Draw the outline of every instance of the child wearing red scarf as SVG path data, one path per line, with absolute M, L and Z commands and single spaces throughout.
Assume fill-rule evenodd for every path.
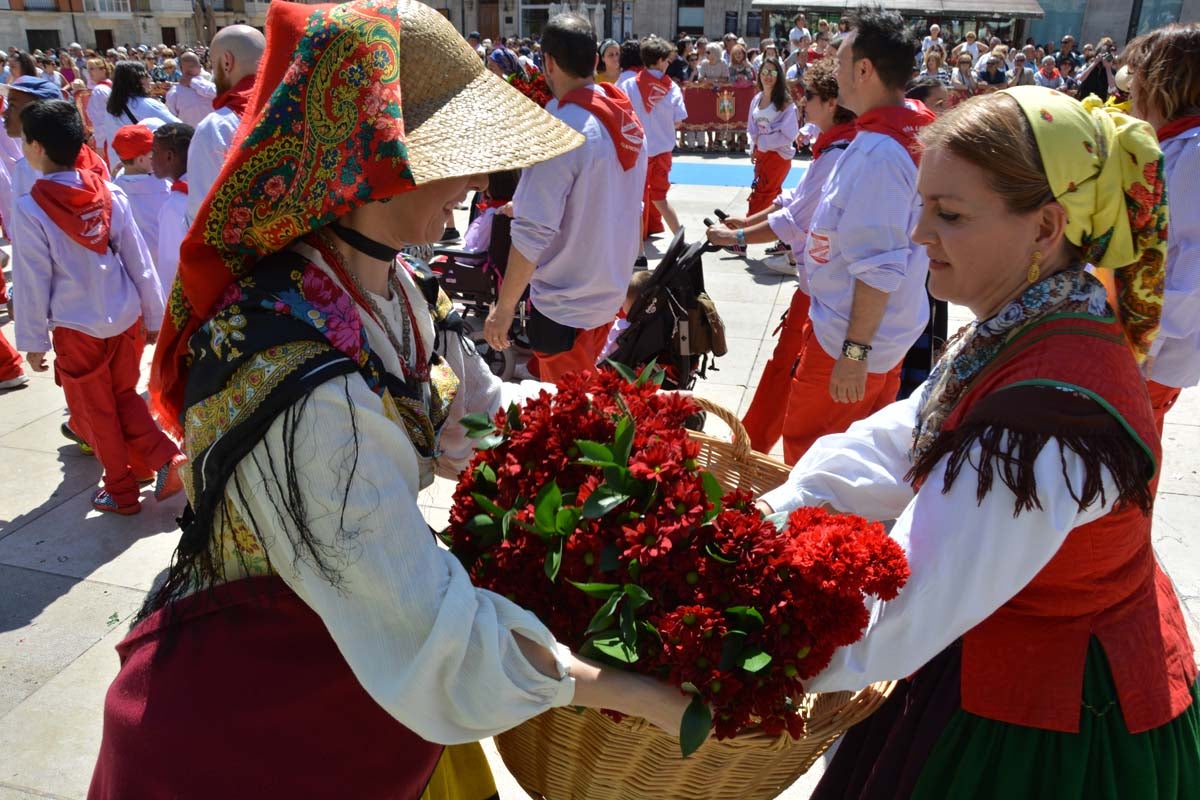
M 62 386 L 71 415 L 71 428 L 91 444 L 104 469 L 103 486 L 92 497 L 95 510 L 135 515 L 140 509 L 138 481 L 153 480 L 155 499 L 162 500 L 183 489 L 179 469 L 185 460 L 173 442 L 158 428 L 137 389 L 143 344 L 155 342 L 163 314 L 163 292 L 123 191 L 91 171 L 74 168 L 85 137 L 81 118 L 72 103 L 57 100 L 32 103 L 21 114 L 27 159 L 43 177 L 35 182 L 29 195 L 18 198 L 13 222 L 17 304 L 21 310 L 16 322 L 16 342 L 35 372 L 47 371 L 46 352 L 54 345 L 56 381 Z

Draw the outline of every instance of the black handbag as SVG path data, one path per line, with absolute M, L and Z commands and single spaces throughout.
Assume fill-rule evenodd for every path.
M 555 322 L 543 314 L 534 306 L 525 323 L 525 331 L 531 347 L 537 353 L 552 355 L 567 352 L 573 348 L 578 334 L 578 329 Z

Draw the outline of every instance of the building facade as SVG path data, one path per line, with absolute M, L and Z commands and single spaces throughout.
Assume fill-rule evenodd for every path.
M 754 0 L 605 0 L 554 3 L 520 0 L 426 0 L 464 33 L 478 29 L 484 37 L 513 36 L 536 37 L 552 14 L 569 9 L 584 12 L 605 35 L 620 39 L 654 33 L 671 38 L 680 32 L 714 38 L 732 31 L 753 44 L 762 36 L 784 35 L 795 10 L 804 9 L 813 25 L 818 18 L 834 21 L 858 5 L 857 0 L 822 0 L 809 4 Z M 269 2 L 253 0 L 0 0 L 0 46 L 29 49 L 65 47 L 70 41 L 101 50 L 123 44 L 183 44 L 204 41 L 215 29 L 241 21 L 262 28 Z M 1045 16 L 1035 20 L 1024 10 L 1029 0 L 1014 0 L 1011 13 L 1005 11 L 1005 0 L 965 0 L 952 5 L 981 11 L 944 13 L 951 0 L 895 0 L 909 21 L 918 30 L 938 21 L 948 33 L 971 28 L 1008 38 L 1056 41 L 1065 33 L 1073 33 L 1081 44 L 1108 34 L 1121 44 L 1138 33 L 1175 20 L 1200 21 L 1200 0 L 1036 0 Z

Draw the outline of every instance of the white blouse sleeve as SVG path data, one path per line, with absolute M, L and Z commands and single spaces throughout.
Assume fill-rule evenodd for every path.
M 1064 476 L 1076 487 L 1084 485 L 1084 461 L 1069 448 L 1060 452 L 1057 440 L 1050 439 L 1033 465 L 1041 507 L 1013 515 L 1015 495 L 998 479 L 982 502 L 977 502 L 977 477 L 974 469 L 964 469 L 947 494 L 942 493 L 948 455 L 931 471 L 921 489 L 898 519 L 890 534 L 905 550 L 911 571 L 910 579 L 894 600 L 885 602 L 867 598 L 871 617 L 863 639 L 836 651 L 829 666 L 805 684 L 808 691 L 858 690 L 876 681 L 907 677 L 1017 594 L 1054 556 L 1071 530 L 1106 515 L 1118 494 L 1109 469 L 1102 468 L 1103 501 L 1098 500 L 1082 512 L 1065 487 Z M 979 464 L 983 450 L 977 442 L 966 459 L 971 464 Z
M 319 615 L 362 686 L 389 713 L 426 740 L 446 744 L 470 742 L 499 733 L 551 707 L 565 705 L 574 698 L 574 680 L 566 675 L 566 651 L 534 616 L 499 595 L 474 587 L 456 557 L 438 547 L 415 502 L 418 473 L 417 455 L 401 429 L 383 415 L 382 404 L 357 375 L 324 383 L 311 394 L 300 413 L 294 440 L 288 439 L 311 534 L 319 551 L 340 576 L 336 586 L 319 572 L 306 550 L 298 554 L 277 508 L 282 490 L 277 477 L 285 468 L 283 422 L 279 418 L 235 471 L 241 492 L 230 492 L 239 512 L 256 526 L 268 554 L 284 581 Z M 560 678 L 549 678 L 537 671 L 521 654 L 513 635 L 518 632 L 556 654 Z M 355 461 L 346 395 L 353 405 L 359 450 Z
M 923 384 L 908 399 L 894 403 L 855 423 L 844 433 L 828 435 L 818 439 L 793 468 L 784 484 L 761 498 L 777 512 L 789 512 L 799 507 L 829 505 L 840 512 L 853 513 L 874 520 L 891 520 L 897 518 L 913 499 L 913 490 L 904 477 L 912 466 L 909 454 Z

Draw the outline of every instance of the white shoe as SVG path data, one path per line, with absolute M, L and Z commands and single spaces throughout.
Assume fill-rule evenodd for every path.
M 29 377 L 23 374 L 14 378 L 0 382 L 0 391 L 19 388 L 25 385 L 29 382 Z
M 768 270 L 776 274 L 786 275 L 794 277 L 797 275 L 797 265 L 790 262 L 788 254 L 764 258 L 763 262 Z

